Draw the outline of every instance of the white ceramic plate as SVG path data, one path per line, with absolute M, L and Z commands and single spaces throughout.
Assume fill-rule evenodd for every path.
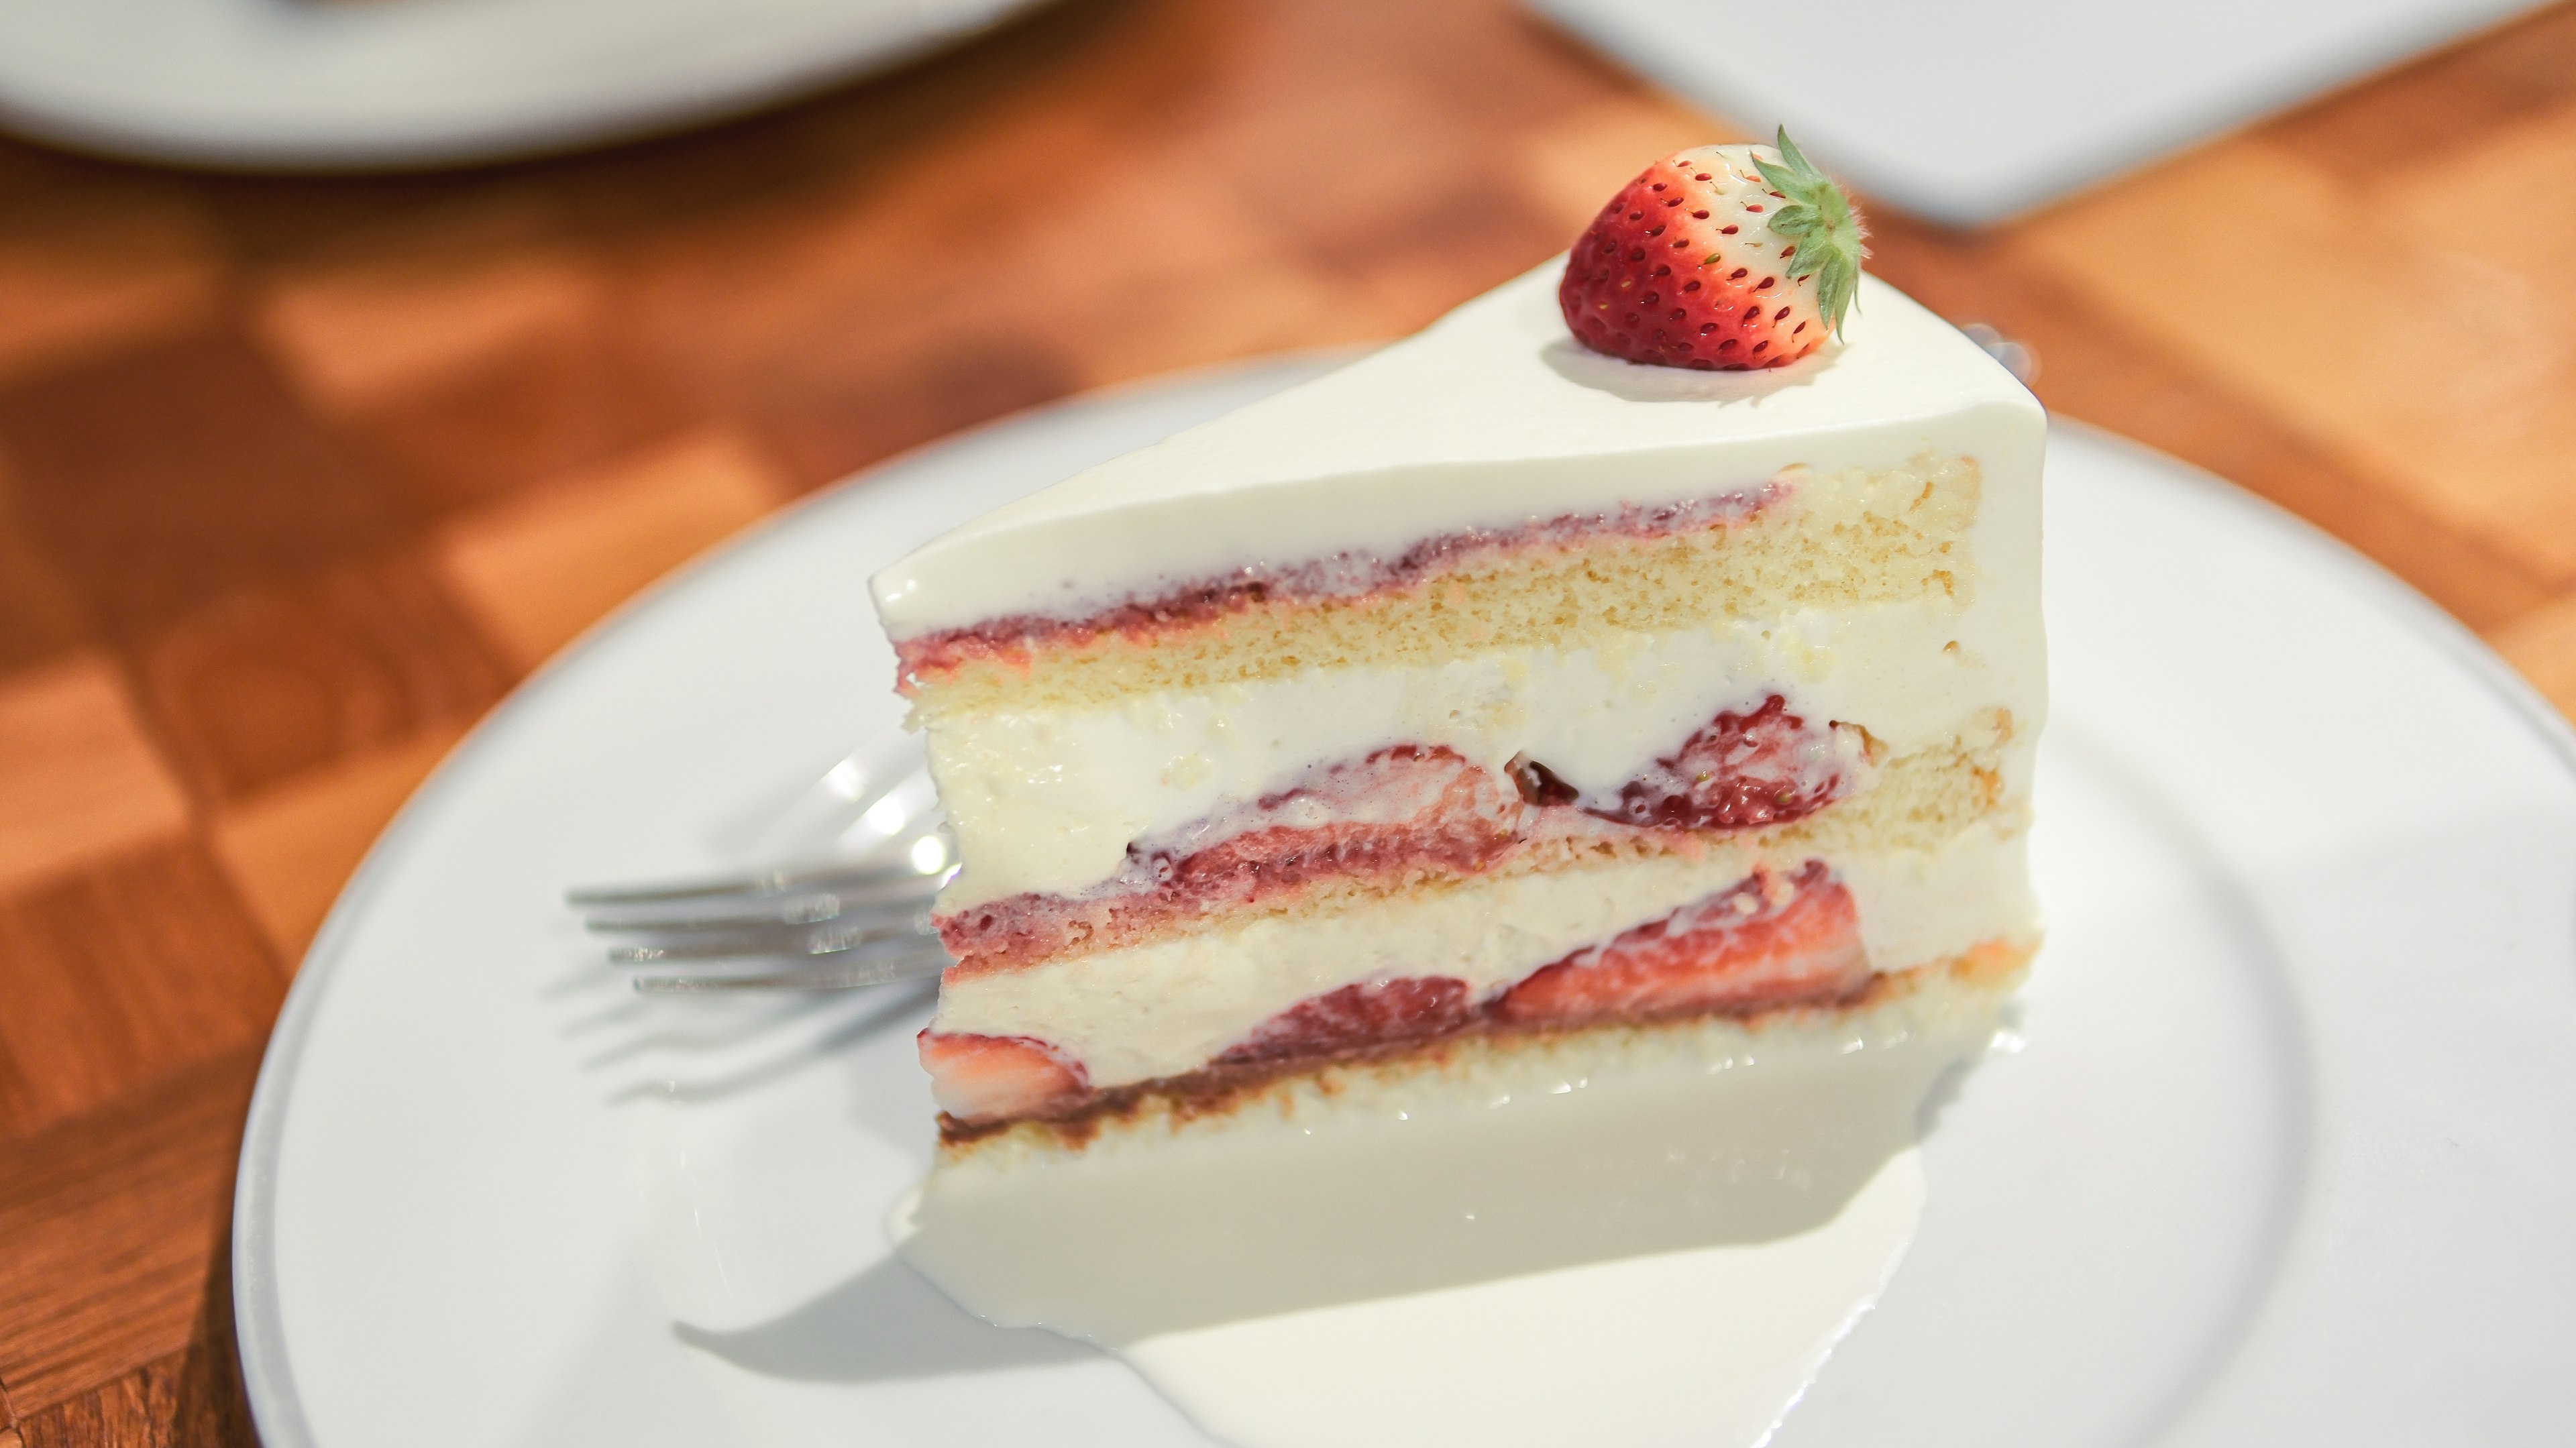
M 64 144 L 150 160 L 270 169 L 338 169 L 482 162 L 612 140 L 753 109 L 899 62 L 988 25 L 1037 0 L 75 0 L 0 0 L 0 124 Z
M 1772 1441 L 1795 1445 L 2563 1442 L 2565 1369 L 2576 1359 L 2576 854 L 2576 740 L 2471 637 L 2381 573 L 2297 523 L 2156 455 L 2062 426 L 2048 461 L 2048 599 L 2057 692 L 2041 769 L 2039 867 L 2052 925 L 2014 1052 L 1988 1059 L 1923 1151 L 1930 1200 L 1910 1257 Z M 909 1047 L 921 994 L 794 1002 L 644 1002 L 621 992 L 557 904 L 563 885 L 721 865 L 751 826 L 897 709 L 863 586 L 871 570 L 950 522 L 1312 373 L 1310 359 L 1202 376 L 1036 414 L 937 448 L 828 495 L 733 546 L 631 608 L 503 707 L 415 799 L 338 906 L 294 987 L 254 1102 L 239 1189 L 235 1270 L 243 1361 L 270 1448 L 502 1444 L 1197 1443 L 1197 1432 L 1119 1363 L 1041 1332 L 996 1330 L 962 1314 L 886 1255 L 886 1209 L 929 1161 L 931 1109 Z M 1563 1400 L 1583 1383 L 1519 1381 L 1490 1388 Z

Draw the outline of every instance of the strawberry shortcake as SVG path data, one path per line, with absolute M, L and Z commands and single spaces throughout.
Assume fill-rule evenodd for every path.
M 997 1143 L 1081 1151 L 1106 1133 L 1175 1132 L 1294 1101 L 1364 1104 L 1373 1083 L 1476 1068 L 1502 1054 L 1810 1019 L 1935 990 L 1990 999 L 2013 986 L 2038 937 L 2024 854 L 2032 753 L 2047 701 L 2038 596 L 2043 412 L 2028 391 L 1959 331 L 1860 270 L 1860 232 L 1849 202 L 1783 138 L 1780 147 L 1700 147 L 1659 161 L 1618 193 L 1569 253 L 1364 360 L 1034 494 L 920 548 L 873 581 L 963 863 L 935 912 L 953 961 L 921 1046 L 952 1158 Z

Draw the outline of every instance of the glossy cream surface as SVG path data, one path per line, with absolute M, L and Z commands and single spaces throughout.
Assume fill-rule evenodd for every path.
M 1677 1444 L 1753 1448 L 1768 1436 L 1886 1282 L 1913 1231 L 1923 1192 L 1914 1144 L 1927 1094 L 1980 1054 L 1994 1033 L 2002 985 L 1941 977 L 1860 1010 L 1586 1033 L 1298 1084 L 1250 1109 L 1109 1128 L 1078 1151 L 981 1148 L 945 1160 L 890 1224 L 902 1256 L 957 1301 L 999 1325 L 1039 1324 L 1119 1352 L 1218 1441 L 1262 1448 Z M 1495 1383 L 1574 1384 L 1566 1393 L 1495 1392 Z
M 1744 850 L 1720 847 L 1699 860 L 1671 857 L 1572 871 L 1510 875 L 1399 899 L 1369 910 L 1263 918 L 1227 929 L 951 980 L 942 987 L 936 1031 L 1040 1039 L 1082 1064 L 1097 1089 L 1172 1076 L 1199 1069 L 1271 1017 L 1306 999 L 1349 985 L 1409 976 L 1447 976 L 1464 980 L 1480 998 L 1579 950 L 1669 914 L 1739 882 L 1756 861 Z M 1874 969 L 1897 970 L 1948 958 L 1991 939 L 2026 939 L 2037 929 L 2020 832 L 2000 835 L 1980 825 L 1937 852 L 1887 851 L 1825 857 L 1855 899 L 1864 947 Z M 1773 862 L 1794 871 L 1802 858 Z

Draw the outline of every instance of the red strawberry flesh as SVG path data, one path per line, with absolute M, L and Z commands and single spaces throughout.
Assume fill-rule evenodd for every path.
M 917 1040 L 921 1063 L 931 1077 L 934 1099 L 945 1115 L 966 1123 L 1029 1116 L 1078 1102 L 1089 1095 L 1088 1073 L 1079 1062 L 1068 1059 L 1046 1043 L 1029 1037 L 1007 1037 L 923 1030 Z
M 1216 1059 L 1220 1065 L 1254 1064 L 1285 1059 L 1330 1057 L 1378 1045 L 1425 1039 L 1458 1030 L 1472 1023 L 1478 1013 L 1464 981 L 1450 977 L 1409 977 L 1380 982 L 1356 984 L 1312 997 L 1270 1019 Z
M 1811 862 L 1792 878 L 1763 870 L 1735 887 L 1536 971 L 1511 988 L 1494 1007 L 1497 1018 L 1514 1025 L 1559 1027 L 1708 1013 L 1737 1013 L 1848 996 L 1868 981 L 1869 969 L 1852 897 L 1821 862 Z
M 1642 828 L 1743 829 L 1788 822 L 1813 812 L 1836 797 L 1846 782 L 1834 753 L 1832 732 L 1810 730 L 1799 716 L 1788 714 L 1784 697 L 1774 694 L 1749 715 L 1725 711 L 1690 737 L 1675 755 L 1662 759 L 1621 788 L 1616 804 L 1590 810 L 1601 817 Z
M 1143 936 L 1179 920 L 1246 906 L 1332 878 L 1372 878 L 1425 869 L 1471 875 L 1498 860 L 1516 841 L 1522 806 L 1510 784 L 1446 749 L 1402 745 L 1319 771 L 1306 783 L 1162 838 L 1137 841 L 1121 874 L 1085 897 L 1029 894 L 992 901 L 938 919 L 942 939 L 966 973 L 1029 965 L 1077 945 L 1096 949 Z

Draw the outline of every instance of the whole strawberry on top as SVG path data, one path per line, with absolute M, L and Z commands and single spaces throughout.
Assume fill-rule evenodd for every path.
M 1651 165 L 1612 198 L 1573 247 L 1558 294 L 1565 319 L 1577 338 L 1593 350 L 1636 362 L 1710 370 L 1748 370 L 1782 366 L 1811 354 L 1840 327 L 1853 298 L 1866 250 L 1859 218 L 1842 190 L 1801 153 L 1782 128 L 1775 148 L 1744 144 L 1686 149 Z

